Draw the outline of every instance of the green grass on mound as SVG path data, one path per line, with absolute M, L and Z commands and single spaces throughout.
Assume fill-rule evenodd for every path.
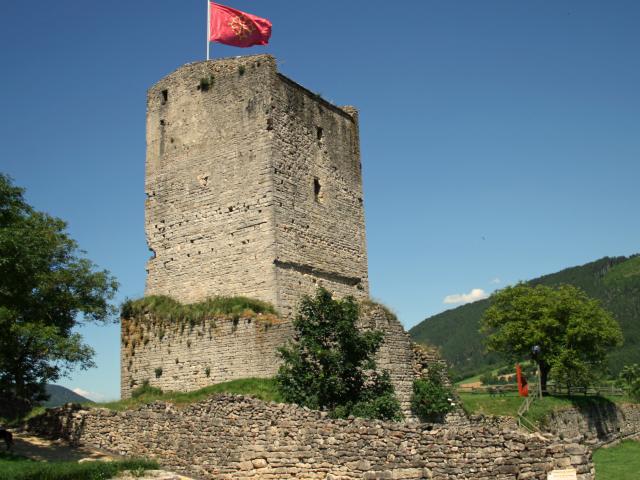
M 540 400 L 535 400 L 526 416 L 526 418 L 538 425 L 543 424 L 545 418 L 554 411 L 572 407 L 585 408 L 591 405 L 600 405 L 610 403 L 630 403 L 630 398 L 618 396 L 605 397 L 585 396 L 548 396 Z M 523 402 L 523 398 L 518 396 L 516 392 L 508 392 L 504 396 L 479 393 L 459 393 L 465 409 L 469 414 L 498 415 L 516 417 L 518 409 Z
M 217 384 L 205 387 L 201 389 L 189 392 L 163 392 L 155 387 L 144 386 L 134 391 L 132 398 L 111 402 L 94 404 L 90 406 L 106 408 L 119 411 L 131 409 L 158 400 L 169 402 L 178 405 L 190 404 L 203 400 L 212 395 L 223 393 L 248 395 L 266 401 L 282 402 L 274 379 L 247 378 Z
M 179 322 L 184 321 L 195 323 L 204 319 L 220 315 L 229 315 L 235 317 L 239 317 L 243 315 L 268 314 L 277 315 L 275 308 L 269 303 L 245 297 L 212 297 L 202 302 L 190 304 L 183 304 L 167 296 L 149 296 L 136 300 L 126 300 L 121 307 L 121 316 L 128 319 L 140 317 L 147 313 L 152 314 L 157 319 L 169 322 Z
M 129 470 L 136 474 L 141 473 L 145 470 L 158 469 L 158 463 L 150 461 L 134 459 L 114 462 L 88 462 L 84 463 L 70 462 L 43 462 L 35 461 L 19 456 L 4 453 L 0 453 L 0 480 L 98 480 L 109 479 L 125 470 Z
M 624 441 L 613 447 L 599 449 L 594 452 L 593 458 L 596 469 L 596 480 L 638 480 L 640 477 L 640 442 L 636 441 Z

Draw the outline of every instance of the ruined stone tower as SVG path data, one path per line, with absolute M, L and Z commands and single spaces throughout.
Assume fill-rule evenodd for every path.
M 290 315 L 301 295 L 314 292 L 320 284 L 339 296 L 351 295 L 362 298 L 369 294 L 357 113 L 352 107 L 339 108 L 278 73 L 275 59 L 267 54 L 188 64 L 167 76 L 149 90 L 147 100 L 146 237 L 153 254 L 147 268 L 146 295 L 166 294 L 188 304 L 215 295 L 245 295 L 273 303 L 285 317 Z

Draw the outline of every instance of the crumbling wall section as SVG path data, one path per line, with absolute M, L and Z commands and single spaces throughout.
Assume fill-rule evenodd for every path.
M 193 324 L 187 321 L 171 323 L 147 315 L 141 319 L 121 319 L 121 398 L 129 398 L 132 390 L 140 386 L 146 381 L 152 386 L 167 391 L 193 391 L 212 384 L 248 377 L 268 378 L 275 375 L 281 361 L 276 350 L 292 336 L 291 324 L 270 315 L 207 318 Z

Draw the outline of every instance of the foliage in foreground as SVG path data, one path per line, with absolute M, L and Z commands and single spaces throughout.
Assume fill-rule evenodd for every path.
M 75 367 L 86 368 L 92 367 L 93 349 L 82 342 L 82 336 L 73 330 L 83 322 L 105 322 L 114 316 L 115 309 L 109 302 L 115 294 L 118 284 L 107 270 L 98 271 L 93 263 L 84 257 L 77 244 L 66 232 L 66 222 L 33 209 L 24 199 L 23 189 L 13 186 L 9 178 L 0 173 L 0 407 L 12 406 L 12 411 L 1 411 L 0 415 L 10 416 L 22 414 L 35 402 L 45 399 L 45 384 L 54 381 L 67 374 Z
M 596 469 L 596 476 L 597 480 L 637 480 L 640 469 L 640 442 L 627 440 L 613 447 L 596 449 L 593 454 L 593 459 Z
M 565 385 L 570 391 L 572 387 L 586 387 L 596 379 L 595 375 L 602 372 L 607 353 L 613 348 L 622 344 L 621 328 L 612 315 L 601 307 L 599 301 L 590 298 L 581 290 L 570 285 L 561 285 L 555 288 L 539 285 L 534 287 L 521 283 L 495 292 L 491 297 L 491 304 L 482 317 L 482 331 L 488 334 L 487 346 L 490 351 L 498 352 L 514 361 L 529 357 L 537 362 L 540 369 L 542 388 L 546 390 L 547 379 L 551 373 L 556 382 Z M 539 353 L 531 354 L 534 346 L 540 347 Z
M 127 470 L 138 474 L 146 470 L 159 468 L 157 462 L 136 459 L 110 462 L 88 462 L 84 463 L 70 462 L 38 462 L 15 455 L 0 453 L 0 480 L 98 480 L 109 479 L 121 472 Z
M 167 322 L 188 322 L 193 324 L 206 318 L 210 318 L 219 315 L 229 315 L 237 318 L 243 315 L 268 314 L 277 314 L 275 308 L 269 303 L 241 296 L 231 297 L 213 297 L 201 302 L 190 304 L 183 304 L 167 296 L 158 295 L 144 297 L 137 300 L 126 300 L 121 307 L 121 317 L 126 318 L 137 318 L 147 314 L 152 314 L 157 319 Z
M 247 378 L 211 385 L 198 390 L 187 392 L 164 392 L 158 388 L 143 385 L 132 392 L 132 398 L 111 402 L 92 404 L 91 406 L 106 408 L 119 411 L 131 409 L 159 400 L 181 405 L 198 402 L 204 400 L 211 395 L 225 393 L 251 396 L 264 401 L 281 402 L 282 398 L 278 392 L 275 379 Z
M 443 366 L 437 363 L 435 363 L 429 367 L 427 378 L 414 380 L 413 391 L 411 402 L 413 412 L 422 420 L 430 422 L 441 421 L 444 416 L 455 408 L 454 395 L 453 390 L 444 384 L 443 379 L 445 374 Z
M 376 374 L 375 355 L 383 342 L 383 334 L 379 331 L 360 332 L 357 327 L 359 308 L 354 299 L 349 297 L 342 300 L 334 300 L 329 292 L 319 288 L 314 298 L 306 297 L 301 301 L 298 313 L 293 323 L 295 330 L 294 341 L 279 350 L 283 361 L 276 378 L 278 388 L 284 400 L 314 409 L 327 409 L 334 417 L 360 416 L 369 418 L 396 419 L 401 418 L 400 406 L 387 373 Z

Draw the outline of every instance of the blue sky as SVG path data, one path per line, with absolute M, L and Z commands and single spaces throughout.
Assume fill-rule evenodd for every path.
M 502 286 L 598 258 L 639 252 L 640 158 L 640 1 L 501 0 L 343 1 L 306 2 L 237 0 L 229 5 L 273 20 L 272 44 L 245 50 L 211 44 L 214 58 L 266 52 L 278 57 L 280 71 L 339 105 L 356 105 L 360 110 L 371 295 L 395 310 L 406 327 L 453 305 L 449 301 L 474 299 Z M 121 284 L 118 300 L 143 295 L 147 251 L 143 228 L 146 88 L 182 64 L 205 58 L 205 0 L 149 0 L 97 2 L 67 0 L 56 2 L 0 2 L 0 169 L 26 189 L 29 203 L 69 222 L 69 231 L 94 262 L 116 274 Z M 88 342 L 96 349 L 98 369 L 77 373 L 60 384 L 93 393 L 95 398 L 119 396 L 119 328 L 115 326 L 82 328 Z

